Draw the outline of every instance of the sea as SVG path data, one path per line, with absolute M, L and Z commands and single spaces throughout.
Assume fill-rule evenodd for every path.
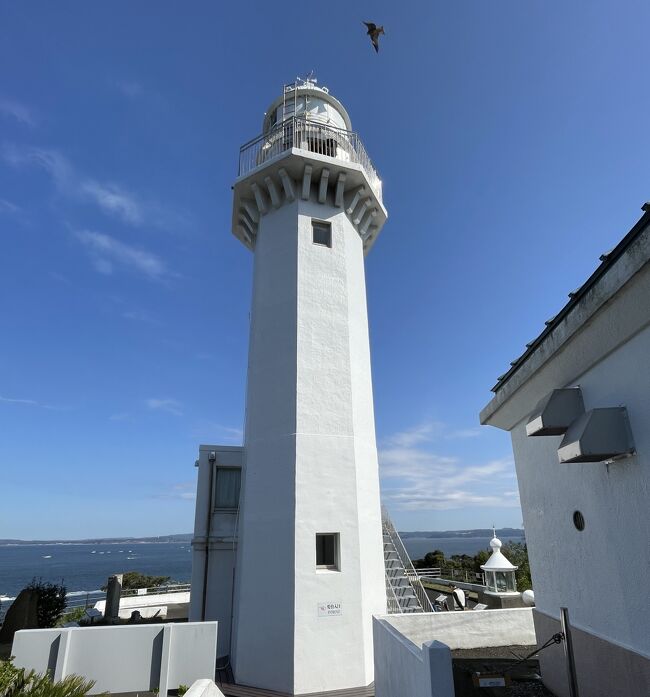
M 188 583 L 191 576 L 191 548 L 189 544 L 172 542 L 148 543 L 129 542 L 93 544 L 62 543 L 38 545 L 14 545 L 0 546 L 0 600 L 12 598 L 34 579 L 64 584 L 68 593 L 80 594 L 91 593 L 100 589 L 111 575 L 131 571 L 138 571 L 149 575 L 170 576 L 173 581 Z
M 68 594 L 79 595 L 98 592 L 110 575 L 130 571 L 138 571 L 150 575 L 170 576 L 173 581 L 188 583 L 191 577 L 191 548 L 189 543 L 165 542 L 157 543 L 131 542 L 92 544 L 62 543 L 38 545 L 14 545 L 0 546 L 0 602 L 14 598 L 18 592 L 34 579 L 65 584 Z M 448 557 L 454 554 L 464 554 L 473 555 L 483 549 L 489 549 L 490 536 L 482 537 L 416 537 L 404 539 L 404 544 L 412 559 L 422 558 L 426 553 L 439 549 Z M 523 536 L 511 537 L 503 536 L 501 541 L 524 541 Z

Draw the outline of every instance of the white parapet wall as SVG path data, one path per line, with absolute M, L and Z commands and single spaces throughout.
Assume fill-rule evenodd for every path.
M 157 617 L 175 619 L 186 619 L 188 616 L 190 600 L 190 591 L 185 592 L 165 593 L 154 593 L 123 597 L 120 599 L 119 614 L 120 619 L 129 619 L 134 610 L 139 611 L 142 617 Z M 97 601 L 94 607 L 103 614 L 105 613 L 106 600 Z
M 514 645 L 536 645 L 536 638 L 531 607 L 523 608 L 477 611 L 399 614 L 382 617 L 417 646 L 435 639 L 445 644 L 451 649 L 468 649 Z
M 373 627 L 375 670 L 375 693 L 377 697 L 454 697 L 451 649 L 483 648 L 510 645 L 536 645 L 536 640 L 531 607 L 501 610 L 402 614 L 388 615 L 374 618 Z
M 49 670 L 56 682 L 72 674 L 80 675 L 96 682 L 91 694 L 106 692 L 116 693 L 158 690 L 161 697 L 182 684 L 189 685 L 200 679 L 213 679 L 215 675 L 217 636 L 217 622 L 197 622 L 193 623 L 43 629 L 18 631 L 14 638 L 12 653 L 15 657 L 15 665 L 42 673 Z
M 418 646 L 403 635 L 384 618 L 374 618 L 373 627 L 375 674 L 375 697 L 454 697 L 454 689 L 450 647 L 442 643 L 434 640 Z

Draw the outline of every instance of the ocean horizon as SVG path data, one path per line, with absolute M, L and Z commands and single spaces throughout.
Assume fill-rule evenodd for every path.
M 71 541 L 58 541 L 39 544 L 14 542 L 0 546 L 0 602 L 14 598 L 18 592 L 34 579 L 64 584 L 69 595 L 89 594 L 98 592 L 112 574 L 134 571 L 157 576 L 168 576 L 174 581 L 185 583 L 191 580 L 191 545 L 187 542 L 118 542 L 91 543 Z M 483 549 L 489 549 L 490 536 L 462 537 L 407 537 L 402 541 L 412 559 L 422 558 L 426 553 L 439 549 L 448 557 L 457 554 L 474 555 Z M 515 536 L 501 536 L 502 542 L 525 541 L 522 534 Z

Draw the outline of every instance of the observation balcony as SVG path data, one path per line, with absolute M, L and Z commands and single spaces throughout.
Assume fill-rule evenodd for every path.
M 285 152 L 296 149 L 338 160 L 343 163 L 361 166 L 369 184 L 378 200 L 382 202 L 382 183 L 357 133 L 328 125 L 305 117 L 293 116 L 281 122 L 268 131 L 243 145 L 240 149 L 238 179 L 245 177 L 258 168 Z

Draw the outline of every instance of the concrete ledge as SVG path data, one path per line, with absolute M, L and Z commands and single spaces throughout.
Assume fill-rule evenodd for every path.
M 444 643 L 451 649 L 466 649 L 508 645 L 533 645 L 537 643 L 531 607 L 523 608 L 492 610 L 481 612 L 452 612 L 403 614 L 387 615 L 380 618 L 392 626 L 418 648 L 432 639 Z

